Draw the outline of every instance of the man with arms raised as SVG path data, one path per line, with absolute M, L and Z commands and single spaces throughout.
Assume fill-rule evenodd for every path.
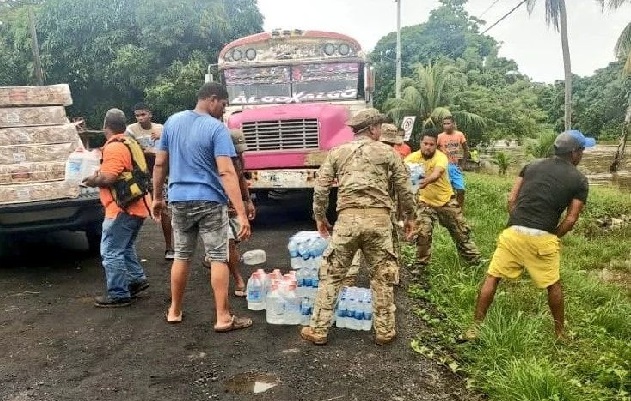
M 564 337 L 564 300 L 560 280 L 560 238 L 572 229 L 579 217 L 588 196 L 588 183 L 586 178 L 576 167 L 581 161 L 584 149 L 595 145 L 595 139 L 586 137 L 578 131 L 574 130 L 559 134 L 554 142 L 555 157 L 537 160 L 524 167 L 515 182 L 509 196 L 508 204 L 509 216 L 508 227 L 500 234 L 495 251 L 488 270 L 488 274 L 481 288 L 475 311 L 475 326 L 466 332 L 465 338 L 471 340 L 477 336 L 477 327 L 483 321 L 492 302 L 499 282 L 502 278 L 517 279 L 525 268 L 537 287 L 547 289 L 549 306 L 554 319 L 555 333 L 558 338 Z M 559 224 L 560 217 L 565 210 L 566 214 Z

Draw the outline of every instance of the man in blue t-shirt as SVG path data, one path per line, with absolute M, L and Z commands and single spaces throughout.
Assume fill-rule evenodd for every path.
M 235 207 L 240 229 L 237 235 L 242 241 L 250 236 L 250 225 L 245 211 L 239 186 L 239 181 L 231 159 L 237 155 L 229 132 L 223 123 L 219 121 L 223 114 L 228 101 L 227 89 L 218 83 L 206 83 L 199 89 L 196 109 L 183 111 L 172 115 L 165 124 L 158 148 L 153 176 L 154 187 L 153 216 L 159 217 L 166 206 L 162 196 L 162 191 L 167 172 L 169 176 L 168 196 L 171 209 L 174 238 L 175 258 L 171 271 L 171 305 L 166 315 L 167 323 L 178 323 L 182 321 L 182 302 L 188 274 L 189 264 L 197 243 L 198 236 L 202 236 L 205 252 L 205 260 L 211 269 L 211 284 L 215 299 L 217 319 L 214 329 L 219 333 L 252 326 L 252 319 L 236 317 L 230 314 L 228 298 L 229 272 L 228 265 L 228 221 L 227 204 L 229 199 Z

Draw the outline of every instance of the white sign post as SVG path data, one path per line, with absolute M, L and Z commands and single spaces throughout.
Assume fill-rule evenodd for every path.
M 405 131 L 404 140 L 404 141 L 408 141 L 410 138 L 413 130 L 414 124 L 416 117 L 414 116 L 407 116 L 405 117 L 404 117 L 401 124 L 401 128 Z

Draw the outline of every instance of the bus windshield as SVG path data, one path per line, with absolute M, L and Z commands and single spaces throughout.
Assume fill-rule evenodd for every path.
M 243 104 L 283 103 L 358 99 L 363 93 L 363 68 L 359 62 L 338 63 L 317 63 L 288 66 L 276 66 L 231 68 L 223 71 L 223 77 L 230 96 L 230 104 L 236 105 Z

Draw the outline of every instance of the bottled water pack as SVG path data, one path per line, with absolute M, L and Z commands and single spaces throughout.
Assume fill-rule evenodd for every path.
M 321 237 L 317 231 L 303 231 L 297 233 L 289 239 L 288 248 L 291 260 L 291 267 L 296 270 L 297 288 L 297 292 L 300 297 L 307 297 L 314 298 L 319 284 L 319 271 L 322 255 L 328 246 L 328 240 Z
M 343 287 L 340 293 L 334 314 L 336 327 L 341 328 L 346 328 L 354 330 L 359 330 L 370 331 L 372 324 L 372 295 L 370 289 L 355 287 Z
M 424 166 L 420 164 L 416 163 L 405 163 L 410 171 L 410 175 L 412 186 L 412 193 L 416 193 L 419 187 L 420 182 L 425 176 Z

